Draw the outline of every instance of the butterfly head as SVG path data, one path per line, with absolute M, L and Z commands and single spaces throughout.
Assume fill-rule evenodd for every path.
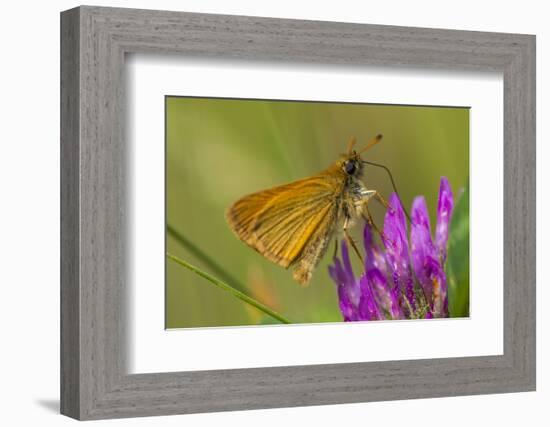
M 361 154 L 369 149 L 376 144 L 382 139 L 382 135 L 379 134 L 374 138 L 363 148 L 358 151 L 354 150 L 354 146 L 356 142 L 356 138 L 352 137 L 349 142 L 348 147 L 347 153 L 343 157 L 341 161 L 341 167 L 345 174 L 349 176 L 359 177 L 362 173 L 364 161 L 361 158 Z
M 342 159 L 341 164 L 341 168 L 347 176 L 353 176 L 357 177 L 361 175 L 363 166 L 362 162 L 358 154 L 354 153 L 354 155 L 350 157 L 347 156 Z

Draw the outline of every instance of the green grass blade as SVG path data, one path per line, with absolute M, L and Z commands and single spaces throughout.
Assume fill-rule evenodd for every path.
M 173 227 L 169 224 L 167 224 L 167 233 L 176 240 L 179 244 L 185 248 L 201 262 L 210 269 L 210 271 L 222 280 L 230 284 L 234 288 L 242 292 L 246 292 L 246 287 L 240 284 L 238 280 L 229 273 L 215 261 L 211 257 Z
M 469 260 L 469 249 L 470 245 L 469 232 L 469 191 L 467 186 L 464 192 L 458 199 L 453 213 L 449 230 L 448 255 L 446 264 L 448 283 L 448 299 L 449 313 L 451 317 L 469 317 L 470 296 L 469 275 L 470 271 Z
M 209 281 L 218 287 L 230 293 L 236 297 L 247 303 L 284 324 L 290 324 L 291 322 L 287 319 L 268 307 L 244 293 L 237 289 L 218 279 L 183 260 L 167 252 L 167 257 L 178 264 L 190 270 Z

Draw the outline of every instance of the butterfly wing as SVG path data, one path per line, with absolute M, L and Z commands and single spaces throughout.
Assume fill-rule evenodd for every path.
M 338 211 L 338 197 L 341 192 L 341 184 L 331 176 L 323 175 L 313 177 L 245 196 L 228 209 L 226 216 L 229 224 L 238 237 L 269 260 L 281 266 L 287 268 L 300 258 L 309 244 L 315 243 L 320 235 L 327 235 L 332 232 Z

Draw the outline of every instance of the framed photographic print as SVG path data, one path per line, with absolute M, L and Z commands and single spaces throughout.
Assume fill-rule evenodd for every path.
M 61 412 L 78 420 L 295 406 L 535 390 L 535 37 L 528 35 L 475 32 L 82 6 L 61 14 L 61 159 L 62 165 Z

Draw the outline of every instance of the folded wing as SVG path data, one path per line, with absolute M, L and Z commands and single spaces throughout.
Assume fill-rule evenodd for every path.
M 332 232 L 337 212 L 338 196 L 340 189 L 324 176 L 317 176 L 259 192 L 243 197 L 228 209 L 226 216 L 229 224 L 238 237 L 271 261 L 287 268 L 299 259 L 309 244 L 314 244 L 318 239 L 319 235 Z

